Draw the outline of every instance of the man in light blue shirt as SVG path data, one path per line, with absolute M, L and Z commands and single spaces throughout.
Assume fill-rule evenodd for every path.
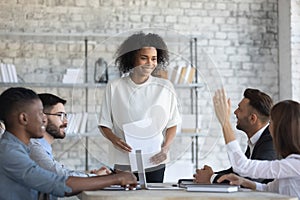
M 84 190 L 97 190 L 107 186 L 115 184 L 124 185 L 129 185 L 129 190 L 136 186 L 136 178 L 132 173 L 126 172 L 121 172 L 116 174 L 103 176 L 92 177 L 88 178 L 58 175 L 42 168 L 30 159 L 28 146 L 31 138 L 42 138 L 45 130 L 46 117 L 43 112 L 43 105 L 37 94 L 32 90 L 20 87 L 6 89 L 0 96 L 0 119 L 4 122 L 6 129 L 0 140 L 0 199 L 11 200 L 26 200 L 37 199 L 37 193 L 39 192 L 52 194 L 59 197 L 75 195 Z
M 65 130 L 67 127 L 68 121 L 67 116 L 64 105 L 67 101 L 55 95 L 48 93 L 42 93 L 38 95 L 42 102 L 44 109 L 44 114 L 46 115 L 47 119 L 46 131 L 44 133 L 44 137 L 39 139 L 31 139 L 30 148 L 30 157 L 38 164 L 43 168 L 56 173 L 56 174 L 70 176 L 75 176 L 86 177 L 98 175 L 104 175 L 109 173 L 108 169 L 104 167 L 97 170 L 93 170 L 95 174 L 88 174 L 81 171 L 78 171 L 66 168 L 66 167 L 54 159 L 52 151 L 52 145 L 55 139 L 63 139 L 66 135 Z
M 38 199 L 32 196 L 38 192 L 32 192 L 32 189 L 49 193 L 53 193 L 57 196 L 63 196 L 67 193 L 72 192 L 72 189 L 66 185 L 67 176 L 59 176 L 52 173 L 41 168 L 33 161 L 29 158 L 29 149 L 27 145 L 29 142 L 30 137 L 41 137 L 45 128 L 45 118 L 43 114 L 43 108 L 38 96 L 32 91 L 24 89 L 11 89 L 2 93 L 0 100 L 1 112 L 0 116 L 6 126 L 6 130 L 0 141 L 0 199 Z M 15 119 L 16 116 L 18 120 Z
M 0 199 L 37 199 L 37 193 L 30 189 L 31 188 L 48 193 L 52 193 L 56 196 L 64 196 L 66 192 L 70 193 L 73 190 L 65 184 L 68 177 L 66 176 L 59 176 L 52 173 L 39 167 L 34 161 L 30 159 L 29 154 L 29 148 L 10 132 L 6 131 L 3 135 L 0 144 L 0 160 L 1 164 L 0 173 Z

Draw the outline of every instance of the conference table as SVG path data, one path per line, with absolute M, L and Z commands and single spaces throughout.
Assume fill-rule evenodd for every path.
M 93 191 L 84 191 L 80 194 L 78 196 L 79 199 L 84 200 L 136 200 L 177 200 L 181 199 L 190 200 L 240 200 L 242 199 L 253 200 L 297 200 L 299 199 L 297 197 L 293 197 L 267 192 L 262 192 L 254 191 L 246 189 L 242 189 L 238 192 L 224 193 L 200 192 L 188 192 L 183 189 L 155 189 L 151 190 L 143 189 L 144 190 L 122 191 L 118 190 L 114 191 L 103 190 Z

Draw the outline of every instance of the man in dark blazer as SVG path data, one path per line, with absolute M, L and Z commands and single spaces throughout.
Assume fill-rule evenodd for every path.
M 273 103 L 271 98 L 266 94 L 256 89 L 247 88 L 244 93 L 244 97 L 239 104 L 237 109 L 234 112 L 237 118 L 237 123 L 236 128 L 245 132 L 248 138 L 248 144 L 247 149 L 245 153 L 246 157 L 255 160 L 272 160 L 276 159 L 276 154 L 273 147 L 273 143 L 272 138 L 269 131 L 269 123 L 270 111 Z M 231 168 L 217 172 L 213 172 L 212 168 L 208 165 L 204 165 L 203 169 L 196 169 L 196 173 L 194 175 L 195 181 L 198 183 L 206 183 L 204 184 L 214 183 L 224 174 L 234 173 Z M 264 183 L 271 181 L 270 179 L 254 179 L 254 181 Z

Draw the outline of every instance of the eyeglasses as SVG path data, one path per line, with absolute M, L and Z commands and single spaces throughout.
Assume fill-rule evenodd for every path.
M 67 119 L 67 113 L 62 112 L 60 113 L 43 113 L 46 115 L 50 115 L 59 116 L 61 121 L 64 121 L 64 119 Z

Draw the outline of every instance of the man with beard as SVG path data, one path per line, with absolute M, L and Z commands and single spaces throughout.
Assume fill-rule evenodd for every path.
M 30 157 L 38 164 L 43 168 L 48 170 L 54 172 L 59 175 L 85 177 L 99 175 L 109 174 L 110 172 L 107 168 L 103 167 L 97 170 L 93 170 L 93 174 L 87 174 L 83 172 L 68 169 L 54 159 L 51 146 L 55 139 L 61 139 L 65 138 L 65 130 L 67 126 L 68 121 L 66 112 L 64 107 L 66 100 L 52 94 L 46 93 L 38 94 L 42 102 L 44 109 L 44 113 L 47 117 L 47 122 L 46 131 L 43 138 L 39 139 L 31 139 L 30 150 Z
M 238 105 L 238 108 L 233 112 L 236 116 L 237 120 L 236 128 L 245 132 L 248 138 L 248 145 L 245 154 L 247 158 L 255 160 L 272 160 L 276 159 L 276 154 L 273 148 L 273 143 L 272 138 L 269 131 L 269 123 L 270 111 L 273 103 L 271 98 L 266 94 L 256 89 L 247 88 L 244 93 L 244 97 Z M 196 174 L 194 174 L 195 182 L 208 184 L 213 183 L 217 183 L 217 181 L 222 175 L 226 174 L 233 173 L 232 167 L 231 168 L 217 172 L 213 172 L 212 168 L 208 165 L 204 165 L 203 169 L 196 169 Z M 272 180 L 266 179 L 255 179 L 254 181 L 263 183 L 267 183 Z

